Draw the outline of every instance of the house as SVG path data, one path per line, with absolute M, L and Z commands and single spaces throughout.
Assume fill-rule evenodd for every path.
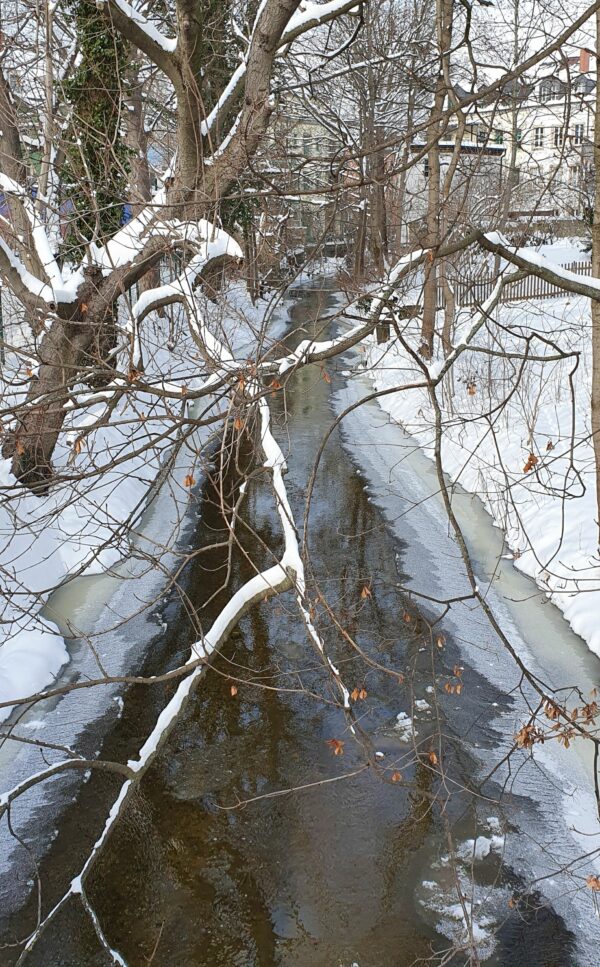
M 593 159 L 593 139 L 596 78 L 595 58 L 583 48 L 577 55 L 565 56 L 558 62 L 543 65 L 535 79 L 513 81 L 489 102 L 478 107 L 477 113 L 480 124 L 479 139 L 484 143 L 502 145 L 506 148 L 505 175 L 510 181 L 511 198 L 510 203 L 511 214 L 531 216 L 535 211 L 544 210 L 547 215 L 579 217 L 589 204 L 589 188 Z

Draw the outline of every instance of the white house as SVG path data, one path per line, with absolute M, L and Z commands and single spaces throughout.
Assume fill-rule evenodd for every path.
M 515 214 L 532 214 L 536 211 L 551 215 L 580 215 L 589 202 L 588 195 L 592 162 L 596 75 L 595 60 L 586 49 L 564 59 L 561 66 L 554 64 L 544 65 L 535 79 L 508 83 L 500 96 L 494 95 L 490 103 L 479 106 L 476 113 L 479 126 L 478 139 L 485 143 L 503 145 L 506 149 L 505 170 L 507 177 L 512 170 L 513 197 L 510 202 Z

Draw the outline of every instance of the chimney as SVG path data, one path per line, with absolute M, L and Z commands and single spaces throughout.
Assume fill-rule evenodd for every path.
M 579 56 L 579 67 L 580 73 L 588 73 L 590 68 L 590 54 L 588 50 L 581 48 Z

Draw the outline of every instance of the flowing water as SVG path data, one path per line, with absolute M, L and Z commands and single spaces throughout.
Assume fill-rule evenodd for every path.
M 441 608 L 406 591 L 418 588 L 432 598 L 464 593 L 466 586 L 456 547 L 448 536 L 439 507 L 422 496 L 434 489 L 412 447 L 373 406 L 346 420 L 330 438 L 321 462 L 310 512 L 311 598 L 329 651 L 349 688 L 364 688 L 355 740 L 337 703 L 337 692 L 307 637 L 291 595 L 260 605 L 243 621 L 205 677 L 181 724 L 143 783 L 141 792 L 113 835 L 89 883 L 90 897 L 110 940 L 132 967 L 410 967 L 465 941 L 464 914 L 492 964 L 537 967 L 594 967 L 593 948 L 574 941 L 572 907 L 560 895 L 553 904 L 541 888 L 511 907 L 510 897 L 523 894 L 532 875 L 548 877 L 556 860 L 541 851 L 542 831 L 554 842 L 564 831 L 563 788 L 547 791 L 552 762 L 509 780 L 502 771 L 485 782 L 485 772 L 498 761 L 520 707 L 506 659 L 482 617 L 467 604 L 457 605 L 430 631 Z M 271 399 L 275 431 L 290 456 L 286 480 L 297 521 L 301 521 L 315 454 L 335 413 L 369 388 L 310 366 L 294 376 L 286 392 Z M 184 573 L 185 603 L 175 594 L 165 601 L 158 616 L 166 630 L 156 637 L 143 671 L 152 673 L 179 662 L 225 600 L 218 591 L 227 567 L 222 551 L 212 547 L 224 534 L 217 508 L 207 500 L 194 542 L 202 551 Z M 80 867 L 119 786 L 115 780 L 93 776 L 61 819 L 55 841 L 41 864 L 44 909 L 53 904 Z M 44 936 L 27 962 L 34 967 L 95 967 L 109 962 L 75 899 Z M 238 584 L 271 559 L 264 548 L 278 548 L 280 539 L 269 482 L 264 475 L 249 487 L 239 537 L 246 553 L 235 556 L 232 580 Z M 122 716 L 103 742 L 103 756 L 122 759 L 136 752 L 170 691 L 168 686 L 130 689 Z M 335 303 L 335 294 L 314 284 L 293 291 L 288 346 L 297 343 Z M 9 922 L 4 937 L 16 940 L 36 923 L 34 901 Z M 506 625 L 521 637 L 541 622 L 530 614 L 539 604 L 534 596 L 521 622 L 507 609 Z M 598 679 L 598 663 L 579 642 L 575 650 L 578 675 Z M 570 636 L 561 617 L 551 617 L 543 635 Z M 495 548 L 476 562 L 486 576 L 497 556 Z M 456 666 L 461 666 L 461 693 L 447 694 L 442 683 L 457 683 Z M 465 949 L 443 962 L 469 963 Z M 17 956 L 5 948 L 0 963 L 13 964 Z M 466 515 L 476 530 L 480 507 Z M 405 487 L 394 476 L 400 466 L 406 476 Z M 508 590 L 523 598 L 522 583 Z M 541 850 L 532 866 L 528 853 Z

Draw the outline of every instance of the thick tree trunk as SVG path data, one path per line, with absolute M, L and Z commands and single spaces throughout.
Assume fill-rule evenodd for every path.
M 90 352 L 93 342 L 93 329 L 79 311 L 73 319 L 56 319 L 42 341 L 40 352 L 41 363 L 37 376 L 32 379 L 26 407 L 21 413 L 16 431 L 6 442 L 3 449 L 3 456 L 12 456 L 12 472 L 24 484 L 40 495 L 47 492 L 53 472 L 52 455 L 66 415 L 65 404 L 69 398 L 68 387 L 74 383 L 83 367 L 91 362 Z
M 427 190 L 427 225 L 426 246 L 430 251 L 430 257 L 425 268 L 423 297 L 422 343 L 421 352 L 424 357 L 430 359 L 433 355 L 433 350 L 437 304 L 437 290 L 438 278 L 435 252 L 440 240 L 440 227 L 439 223 L 440 205 L 440 175 L 439 150 L 436 143 L 429 153 L 428 158 L 429 171 Z
M 71 387 L 83 379 L 92 387 L 103 387 L 115 375 L 107 361 L 116 344 L 117 332 L 114 303 L 107 304 L 97 293 L 98 278 L 88 280 L 77 305 L 59 306 L 57 316 L 41 340 L 39 352 L 40 365 L 37 375 L 32 379 L 25 405 L 20 412 L 16 429 L 7 439 L 3 447 L 3 456 L 12 458 L 12 472 L 24 484 L 41 495 L 47 491 L 53 474 L 52 455 L 66 416 L 65 404 L 69 401 Z
M 163 223 L 170 215 L 177 221 L 204 219 L 214 221 L 224 194 L 241 178 L 268 125 L 273 108 L 270 87 L 273 64 L 285 30 L 300 0 L 267 0 L 261 10 L 248 55 L 244 80 L 236 97 L 230 98 L 219 119 L 239 110 L 239 120 L 231 137 L 219 145 L 224 133 L 215 128 L 204 137 L 201 132 L 205 113 L 206 83 L 211 82 L 202 69 L 206 43 L 211 41 L 203 33 L 206 27 L 202 4 L 195 0 L 178 0 L 177 4 L 178 42 L 177 53 L 168 53 L 115 4 L 103 5 L 106 15 L 128 41 L 144 50 L 173 83 L 177 99 L 177 163 L 168 197 L 169 207 L 160 212 Z M 116 268 L 106 278 L 101 272 L 92 280 L 89 275 L 73 305 L 49 305 L 54 317 L 40 344 L 40 366 L 14 434 L 5 444 L 5 455 L 12 455 L 14 475 L 37 493 L 47 491 L 52 474 L 52 455 L 63 423 L 71 386 L 82 379 L 96 382 L 111 375 L 103 361 L 114 344 L 114 311 L 118 298 L 152 270 L 168 246 L 161 233 L 149 233 L 142 252 L 137 254 L 129 265 Z M 9 143 L 17 127 L 0 71 L 0 113 L 3 122 L 0 134 L 0 157 L 8 153 L 17 167 L 21 162 L 19 139 Z M 208 265 L 200 279 L 209 297 L 218 289 L 224 268 L 218 258 Z M 15 248 L 31 253 L 31 271 L 40 279 L 45 279 L 44 269 L 35 257 L 36 249 L 24 239 Z M 213 156 L 211 166 L 204 165 L 205 151 Z M 221 9 L 215 0 L 210 3 L 217 13 Z M 29 292 L 24 302 L 32 302 Z
M 383 151 L 375 149 L 373 156 L 373 164 L 372 175 L 374 183 L 372 189 L 373 200 L 371 218 L 371 245 L 373 261 L 378 277 L 382 276 L 389 251 L 385 190 L 385 159 Z M 376 130 L 375 137 L 383 139 L 383 135 Z
M 440 275 L 444 300 L 444 320 L 442 332 L 442 344 L 444 355 L 446 358 L 452 350 L 452 342 L 456 310 L 456 301 L 454 289 L 448 277 L 448 264 L 447 260 L 442 260 L 440 267 Z

